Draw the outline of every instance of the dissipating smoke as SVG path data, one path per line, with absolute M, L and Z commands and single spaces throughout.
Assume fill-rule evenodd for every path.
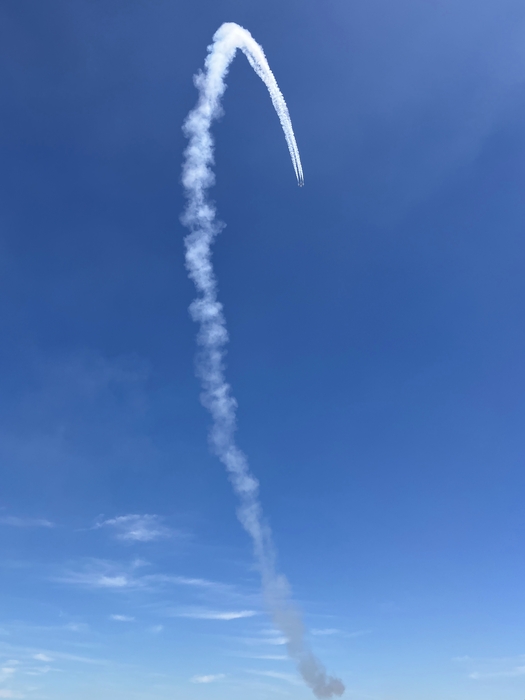
M 193 78 L 200 95 L 196 106 L 189 114 L 182 129 L 190 142 L 185 152 L 182 180 L 188 203 L 181 221 L 191 231 L 185 238 L 187 270 L 197 289 L 197 297 L 190 306 L 190 314 L 199 325 L 198 340 L 197 373 L 202 385 L 201 400 L 212 416 L 210 443 L 213 451 L 225 466 L 240 503 L 237 516 L 252 539 L 256 561 L 261 575 L 264 600 L 274 623 L 286 639 L 289 656 L 294 660 L 304 681 L 319 699 L 341 696 L 345 689 L 341 680 L 327 674 L 323 665 L 312 652 L 307 641 L 300 611 L 292 601 L 289 585 L 285 577 L 277 572 L 275 552 L 271 532 L 264 519 L 258 493 L 258 482 L 251 472 L 245 454 L 240 450 L 235 441 L 237 403 L 225 378 L 224 358 L 228 335 L 221 303 L 217 300 L 217 284 L 212 264 L 211 245 L 223 226 L 216 217 L 216 211 L 208 196 L 208 190 L 214 183 L 214 145 L 211 129 L 212 122 L 222 113 L 220 101 L 226 88 L 225 77 L 238 48 L 244 53 L 253 69 L 266 85 L 283 129 L 299 187 L 303 185 L 303 171 L 288 109 L 262 48 L 246 29 L 234 23 L 224 23 L 215 34 L 209 47 L 204 69 Z

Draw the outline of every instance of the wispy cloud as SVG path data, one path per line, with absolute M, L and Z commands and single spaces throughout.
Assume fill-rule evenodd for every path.
M 525 665 L 503 671 L 487 672 L 489 673 L 479 672 L 473 672 L 469 674 L 469 678 L 476 680 L 480 680 L 496 678 L 507 678 L 523 676 L 525 675 Z
M 525 655 L 521 655 L 513 658 L 495 658 L 477 659 L 467 656 L 454 658 L 453 661 L 466 667 L 468 677 L 473 680 L 479 681 L 488 680 L 510 678 L 515 678 L 525 676 Z
M 4 525 L 21 528 L 53 528 L 54 524 L 50 521 L 46 519 L 25 518 L 14 516 L 0 516 L 0 525 Z
M 39 681 L 45 676 L 54 672 L 59 672 L 63 673 L 79 664 L 86 665 L 91 665 L 95 664 L 106 665 L 107 661 L 61 652 L 50 651 L 42 648 L 3 643 L 0 656 L 4 657 L 0 665 L 0 698 L 23 698 L 27 696 L 33 697 L 34 692 L 43 690 L 40 685 L 35 685 L 34 681 Z
M 54 661 L 58 660 L 65 661 L 76 662 L 84 664 L 105 665 L 109 663 L 107 660 L 103 659 L 88 657 L 87 656 L 71 654 L 63 652 L 44 650 L 46 651 L 39 652 L 40 657 L 49 657 Z M 36 658 L 35 654 L 32 658 Z
M 372 630 L 357 630 L 359 631 L 349 632 L 342 632 L 343 636 L 347 637 L 348 638 L 354 638 L 364 636 L 372 633 Z
M 72 623 L 68 623 L 62 628 L 73 632 L 85 632 L 89 631 L 89 625 L 86 623 L 80 623 L 70 622 Z
M 158 573 L 153 573 L 144 576 L 144 583 L 151 587 L 178 587 L 184 589 L 179 595 L 194 598 L 199 607 L 211 610 L 258 610 L 261 604 L 259 591 L 252 590 L 225 583 L 198 577 Z
M 219 673 L 221 674 L 199 675 L 194 676 L 190 679 L 192 683 L 196 683 L 203 684 L 212 683 L 220 680 L 226 677 L 224 673 Z
M 84 633 L 89 632 L 89 624 L 78 622 L 72 622 L 64 624 L 50 625 L 43 625 L 33 624 L 21 621 L 15 621 L 7 624 L 0 634 L 9 635 L 13 634 L 17 637 L 24 636 L 34 638 L 44 634 L 47 638 L 51 634 L 66 632 Z M 6 643 L 2 640 L 2 644 Z
M 171 611 L 169 616 L 194 619 L 209 620 L 213 620 L 228 621 L 237 619 L 250 618 L 256 616 L 259 612 L 252 610 L 228 611 L 196 610 L 184 610 L 178 611 Z
M 21 661 L 12 659 L 4 662 L 0 669 L 0 682 L 5 683 L 10 683 L 15 675 L 20 669 Z M 0 698 L 4 697 L 8 698 L 23 697 L 17 694 L 9 688 L 2 688 L 0 691 Z
M 282 646 L 286 645 L 288 641 L 286 637 L 282 636 L 270 636 L 268 637 L 246 637 L 242 638 L 242 642 L 247 645 L 254 646 L 264 644 L 262 645 Z
M 78 571 L 70 570 L 61 576 L 56 578 L 58 582 L 76 585 L 88 588 L 94 588 L 118 590 L 127 590 L 133 588 L 142 588 L 147 585 L 144 578 L 136 575 L 136 569 L 144 562 L 138 561 L 132 562 L 131 565 L 125 566 L 107 560 L 95 559 L 91 559 L 86 563 L 82 569 Z
M 109 661 L 94 658 L 50 650 L 43 648 L 6 643 L 2 643 L 0 656 L 5 657 L 0 664 L 0 698 L 22 698 L 29 694 L 32 698 L 35 690 L 42 690 L 33 684 L 27 685 L 29 678 L 33 681 L 41 678 L 52 672 L 67 672 L 68 668 L 75 667 L 79 665 L 108 665 Z
M 116 539 L 123 542 L 150 542 L 171 537 L 182 534 L 168 528 L 162 524 L 162 520 L 158 515 L 144 514 L 130 514 L 104 520 L 99 520 L 94 527 L 96 529 L 105 527 L 112 528 Z
M 299 678 L 294 674 L 282 672 L 272 671 L 270 670 L 266 671 L 252 670 L 247 671 L 254 675 L 262 676 L 274 679 L 282 680 L 294 685 L 303 685 Z
M 55 669 L 50 666 L 40 666 L 36 667 L 30 668 L 25 671 L 25 675 L 34 676 L 41 676 L 46 674 Z
M 257 654 L 239 653 L 237 652 L 231 655 L 238 657 L 249 659 L 263 660 L 282 661 L 288 661 L 288 656 L 281 654 Z
M 237 605 L 248 607 L 249 603 L 248 596 L 244 596 L 237 592 L 233 586 L 200 578 L 158 573 L 144 573 L 140 571 L 150 563 L 138 558 L 128 563 L 92 558 L 84 562 L 76 569 L 71 568 L 55 579 L 59 582 L 91 588 L 120 590 L 141 589 L 153 591 L 170 586 L 182 586 L 202 593 L 209 601 L 208 605 L 222 607 Z M 166 614 L 174 616 L 173 610 L 168 610 Z M 251 610 L 249 614 L 256 614 Z
M 109 616 L 109 619 L 119 622 L 131 622 L 135 621 L 135 618 L 131 616 L 124 615 L 118 614 L 113 614 Z
M 341 636 L 347 638 L 355 638 L 363 636 L 371 633 L 371 630 L 360 630 L 352 632 L 346 632 L 342 630 L 335 628 L 327 628 L 317 629 L 315 628 L 310 630 L 311 634 L 315 636 Z
M 164 576 L 163 579 L 167 582 L 171 582 L 178 585 L 193 587 L 204 589 L 212 589 L 216 591 L 231 591 L 233 587 L 226 584 L 205 579 L 180 576 Z
M 109 575 L 104 573 L 88 572 L 72 572 L 62 578 L 60 582 L 82 585 L 92 588 L 103 588 L 118 589 L 138 586 L 138 582 L 131 578 L 123 574 L 115 575 Z
M 94 658 L 81 655 L 69 654 L 69 653 L 54 651 L 44 651 L 41 655 L 49 656 L 56 660 L 75 662 L 83 664 L 106 665 L 110 662 L 104 659 Z
M 233 595 L 235 592 L 234 587 L 227 584 L 222 583 L 200 578 L 195 578 L 177 575 L 157 574 L 152 574 L 145 577 L 151 583 L 164 583 L 193 588 L 210 592 Z
M 17 669 L 13 666 L 7 665 L 6 666 L 0 667 L 0 680 L 5 680 L 9 678 L 13 675 L 14 675 Z

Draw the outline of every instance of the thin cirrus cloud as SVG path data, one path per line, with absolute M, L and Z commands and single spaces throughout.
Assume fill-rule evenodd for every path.
M 157 609 L 158 613 L 169 618 L 186 618 L 196 620 L 222 621 L 226 622 L 253 617 L 259 614 L 256 609 L 249 607 L 250 602 L 239 594 L 233 595 L 229 585 L 204 579 L 185 576 L 156 573 L 144 573 L 143 569 L 147 566 L 147 562 L 139 559 L 126 563 L 94 558 L 86 560 L 77 568 L 66 570 L 63 574 L 52 579 L 58 583 L 80 587 L 90 590 L 107 590 L 119 595 L 140 591 L 155 595 L 169 587 L 180 586 L 193 589 L 192 594 L 202 598 L 203 592 L 210 599 L 208 605 L 189 605 L 182 607 L 167 607 L 163 605 Z M 109 615 L 109 619 L 119 623 L 134 621 L 129 616 L 117 613 Z
M 352 632 L 346 632 L 342 630 L 336 628 L 332 628 L 314 629 L 316 628 L 310 630 L 311 634 L 315 636 L 335 636 L 335 635 L 349 639 L 351 638 L 355 638 L 370 634 L 372 630 L 360 630 Z
M 513 658 L 499 658 L 475 659 L 468 656 L 454 658 L 453 661 L 467 667 L 467 672 L 468 678 L 475 681 L 479 681 L 515 678 L 525 676 L 525 655 L 521 655 Z
M 0 525 L 22 528 L 53 528 L 54 524 L 50 521 L 46 519 L 25 518 L 14 516 L 2 516 L 0 519 Z
M 212 589 L 218 591 L 229 591 L 233 588 L 227 584 L 217 582 L 206 579 L 181 576 L 177 576 L 166 576 L 165 580 L 182 586 L 186 586 L 204 589 Z
M 86 633 L 90 631 L 89 625 L 85 623 L 74 623 L 41 625 L 28 623 L 19 621 L 15 621 L 7 624 L 5 628 L 0 628 L 0 636 L 13 636 L 17 638 L 26 635 L 34 639 L 43 634 L 47 638 L 53 634 L 60 634 L 64 632 L 82 633 Z
M 150 582 L 163 583 L 169 583 L 182 586 L 193 587 L 198 589 L 202 589 L 220 591 L 228 591 L 231 587 L 226 584 L 216 582 L 200 578 L 195 578 L 177 575 L 161 574 L 153 574 L 146 577 Z
M 116 539 L 122 542 L 128 543 L 137 542 L 150 542 L 173 537 L 180 534 L 162 524 L 162 520 L 158 515 L 144 514 L 129 514 L 105 520 L 100 520 L 95 524 L 94 529 L 105 528 L 111 528 Z
M 139 560 L 132 563 L 126 567 L 110 561 L 99 559 L 90 559 L 81 570 L 73 571 L 69 571 L 56 579 L 60 583 L 76 585 L 87 588 L 102 589 L 125 590 L 147 587 L 147 582 L 144 577 L 137 576 L 136 571 L 143 563 Z
M 229 611 L 197 610 L 191 610 L 189 611 L 170 611 L 170 616 L 175 617 L 205 620 L 232 621 L 231 620 L 250 618 L 258 615 L 257 611 L 251 610 Z
M 107 665 L 109 664 L 108 660 L 104 659 L 95 658 L 55 651 L 51 653 L 55 660 L 68 661 L 76 663 L 95 665 Z
M 480 680 L 500 678 L 509 678 L 523 676 L 525 675 L 525 666 L 520 666 L 515 668 L 504 671 L 493 672 L 491 673 L 473 672 L 469 674 L 469 678 L 476 680 Z
M 250 608 L 258 603 L 258 596 L 255 596 L 249 592 L 242 591 L 233 585 L 201 578 L 178 575 L 156 573 L 144 577 L 150 585 L 173 585 L 189 589 L 193 589 L 199 596 L 214 600 L 229 601 L 228 607 L 235 603 L 234 607 Z
M 103 573 L 77 572 L 72 572 L 60 578 L 58 582 L 75 584 L 91 588 L 107 588 L 112 589 L 135 588 L 140 586 L 140 582 L 124 574 L 112 575 Z
M 93 665 L 107 665 L 109 660 L 62 652 L 53 650 L 43 649 L 38 650 L 33 647 L 28 647 L 16 645 L 9 646 L 4 645 L 4 652 L 8 651 L 19 656 L 19 658 L 24 658 L 26 662 L 30 660 L 31 662 L 36 661 L 47 662 L 60 661 Z M 15 661 L 11 662 L 6 662 L 5 666 L 16 665 L 20 667 L 21 661 Z
M 267 645 L 276 646 L 283 646 L 288 643 L 288 639 L 283 636 L 269 636 L 267 637 L 243 637 L 241 641 L 245 644 L 249 646 Z
M 140 570 L 148 564 L 139 558 L 127 564 L 101 559 L 93 558 L 84 562 L 79 569 L 66 571 L 62 576 L 55 578 L 57 582 L 81 586 L 88 588 L 102 588 L 118 590 L 143 589 L 153 591 L 172 585 L 186 587 L 215 596 L 217 593 L 222 599 L 226 595 L 231 598 L 235 592 L 232 586 L 225 584 L 204 579 L 177 575 L 171 575 L 159 573 L 141 574 Z M 243 610 L 239 616 L 248 616 L 252 611 Z M 170 612 L 171 616 L 177 614 Z M 240 598 L 239 593 L 235 597 Z
M 248 659 L 275 661 L 288 661 L 288 656 L 281 654 L 252 654 L 246 653 L 236 652 L 231 655 L 241 658 Z
M 289 673 L 273 671 L 267 670 L 269 671 L 249 670 L 248 672 L 254 675 L 266 677 L 274 679 L 279 680 L 285 681 L 293 685 L 303 685 L 299 678 L 296 675 Z
M 219 674 L 199 675 L 194 676 L 190 679 L 192 683 L 205 684 L 212 683 L 224 679 L 226 676 L 222 673 Z

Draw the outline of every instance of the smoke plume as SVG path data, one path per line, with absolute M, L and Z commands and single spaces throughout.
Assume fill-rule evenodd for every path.
M 199 91 L 198 103 L 185 120 L 184 131 L 189 140 L 185 155 L 182 180 L 187 198 L 187 206 L 181 221 L 191 230 L 185 239 L 187 270 L 196 287 L 198 296 L 190 306 L 190 314 L 199 325 L 197 371 L 202 384 L 202 402 L 212 415 L 210 439 L 212 449 L 225 466 L 240 503 L 238 515 L 243 526 L 252 538 L 256 560 L 261 576 L 264 599 L 274 623 L 286 638 L 289 656 L 295 661 L 304 680 L 318 699 L 343 695 L 344 686 L 341 680 L 327 675 L 323 666 L 309 648 L 300 612 L 292 602 L 288 582 L 277 570 L 271 532 L 264 519 L 258 495 L 258 482 L 251 472 L 246 457 L 235 441 L 237 403 L 225 378 L 224 357 L 228 337 L 222 306 L 217 299 L 217 286 L 211 260 L 211 244 L 222 227 L 206 192 L 214 184 L 213 163 L 213 140 L 210 129 L 213 120 L 221 114 L 220 100 L 226 88 L 225 77 L 238 48 L 245 54 L 250 64 L 266 85 L 282 126 L 299 186 L 303 186 L 303 172 L 287 106 L 262 49 L 247 30 L 234 23 L 225 23 L 217 31 L 209 48 L 204 71 L 195 75 L 195 84 Z

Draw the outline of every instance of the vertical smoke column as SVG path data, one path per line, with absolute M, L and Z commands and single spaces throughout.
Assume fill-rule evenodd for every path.
M 258 496 L 258 482 L 251 473 L 246 457 L 235 443 L 236 415 L 237 405 L 224 375 L 224 354 L 228 336 L 221 305 L 217 299 L 217 286 L 211 260 L 211 244 L 222 228 L 206 192 L 214 184 L 213 163 L 213 141 L 210 130 L 212 121 L 221 114 L 220 100 L 226 87 L 225 78 L 237 49 L 241 49 L 255 71 L 266 85 L 283 129 L 298 183 L 303 186 L 303 172 L 288 109 L 261 47 L 256 43 L 249 32 L 235 23 L 225 23 L 217 30 L 205 62 L 205 70 L 194 78 L 200 94 L 197 105 L 184 122 L 184 131 L 189 140 L 183 167 L 183 183 L 188 200 L 182 221 L 191 231 L 185 239 L 187 268 L 199 294 L 190 307 L 191 316 L 199 325 L 198 342 L 200 349 L 197 360 L 197 372 L 202 384 L 202 403 L 210 411 L 212 418 L 210 441 L 213 450 L 225 466 L 240 503 L 238 514 L 240 521 L 253 540 L 254 550 L 262 581 L 264 599 L 275 624 L 287 639 L 289 656 L 294 659 L 303 678 L 319 699 L 343 695 L 344 685 L 340 680 L 327 675 L 324 668 L 308 647 L 300 613 L 291 601 L 289 586 L 285 577 L 277 574 L 271 533 L 264 520 Z

